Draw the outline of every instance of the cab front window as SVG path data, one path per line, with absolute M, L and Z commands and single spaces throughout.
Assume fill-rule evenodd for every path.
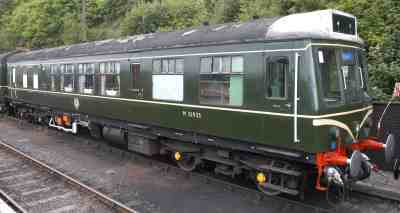
M 343 80 L 343 84 L 345 96 L 348 103 L 354 103 L 362 101 L 362 92 L 363 82 L 359 67 L 357 63 L 356 56 L 356 50 L 354 49 L 344 48 L 339 50 L 340 58 L 341 60 L 340 67 Z
M 322 91 L 324 100 L 330 102 L 335 102 L 341 100 L 340 77 L 339 78 L 338 64 L 336 54 L 336 48 L 323 47 L 315 49 L 314 54 L 317 62 L 317 68 L 320 74 L 321 78 Z
M 355 48 L 349 48 L 335 47 L 317 47 L 313 50 L 314 58 L 316 65 L 316 70 L 320 77 L 320 85 L 322 97 L 325 102 L 334 104 L 335 103 L 358 103 L 363 101 L 363 93 L 366 89 L 367 80 L 366 71 L 367 68 L 365 58 L 360 51 Z

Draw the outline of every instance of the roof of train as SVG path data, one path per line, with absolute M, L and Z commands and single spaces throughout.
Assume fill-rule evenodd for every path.
M 134 52 L 148 50 L 210 45 L 239 43 L 261 41 L 307 38 L 326 39 L 332 38 L 339 39 L 330 36 L 317 20 L 322 16 L 328 12 L 332 13 L 335 10 L 324 10 L 307 13 L 295 14 L 283 17 L 267 18 L 254 20 L 247 22 L 230 23 L 211 26 L 204 26 L 177 31 L 169 32 L 163 32 L 139 35 L 118 39 L 111 39 L 107 40 L 83 43 L 53 48 L 30 51 L 16 54 L 10 57 L 7 61 L 11 62 L 45 60 L 86 56 L 101 55 L 108 54 Z M 356 34 L 356 38 L 349 39 L 354 42 L 363 43 Z M 312 19 L 313 23 L 309 23 Z M 298 29 L 292 30 L 297 27 Z

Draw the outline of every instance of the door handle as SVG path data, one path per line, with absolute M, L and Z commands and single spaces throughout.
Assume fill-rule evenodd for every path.
M 292 104 L 288 103 L 284 105 L 288 108 L 291 108 L 292 106 Z

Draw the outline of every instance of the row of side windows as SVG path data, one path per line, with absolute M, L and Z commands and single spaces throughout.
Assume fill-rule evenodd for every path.
M 120 96 L 120 63 L 116 62 L 99 63 L 99 72 L 96 72 L 95 64 L 91 63 L 80 64 L 76 65 L 72 64 L 60 64 L 29 66 L 21 66 L 13 67 L 9 77 L 11 87 L 28 88 L 52 91 L 60 91 L 70 93 L 77 92 L 83 94 L 91 95 L 98 94 L 104 96 Z M 244 60 L 242 56 L 215 56 L 213 57 L 200 57 L 199 100 L 200 104 L 213 105 L 243 106 L 244 84 Z M 152 65 L 152 99 L 157 100 L 183 102 L 184 96 L 184 60 L 177 58 L 173 59 L 165 59 L 153 60 Z M 267 60 L 266 64 L 265 83 L 265 98 L 287 98 L 287 76 L 289 69 L 289 61 L 287 57 L 275 57 Z M 140 64 L 131 64 L 132 84 L 133 89 L 139 86 L 137 84 L 140 74 Z M 96 85 L 99 85 L 97 90 Z
M 99 94 L 105 96 L 120 96 L 120 63 L 116 62 L 106 62 L 104 63 L 100 63 L 100 72 L 95 72 L 95 64 L 91 63 L 81 64 L 76 65 L 72 64 L 58 64 L 34 66 L 22 66 L 12 67 L 9 79 L 10 85 L 8 86 L 27 89 L 30 88 L 35 90 L 58 91 L 69 93 L 77 92 L 82 94 L 93 95 L 96 91 L 96 81 L 100 82 Z M 75 89 L 75 84 L 78 87 Z M 77 66 L 77 72 L 75 69 Z

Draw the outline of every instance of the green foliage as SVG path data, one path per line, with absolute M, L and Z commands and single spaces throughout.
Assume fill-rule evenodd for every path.
M 6 29 L 7 31 L 16 35 L 15 39 L 17 44 L 25 46 L 29 48 L 36 47 L 53 46 L 62 44 L 61 33 L 64 26 L 61 17 L 65 17 L 72 10 L 76 10 L 77 6 L 75 2 L 67 0 L 55 0 L 51 1 L 43 0 L 31 0 L 23 3 L 14 10 L 9 17 L 6 18 Z
M 285 15 L 295 13 L 311 11 L 323 9 L 328 9 L 329 7 L 329 3 L 334 2 L 336 6 L 338 0 L 280 0 L 280 14 Z
M 274 0 L 241 0 L 240 3 L 240 20 L 244 21 L 253 19 L 255 17 L 268 17 L 279 16 L 281 12 L 281 5 L 278 1 Z
M 121 25 L 123 35 L 127 35 L 160 31 L 168 31 L 181 29 L 200 25 L 206 16 L 206 9 L 202 0 L 166 0 L 161 2 L 147 2 L 141 1 L 127 13 L 124 20 Z
M 80 42 L 81 35 L 80 37 L 80 35 L 81 25 L 77 16 L 69 13 L 70 14 L 66 14 L 60 21 L 61 24 L 62 22 L 63 31 L 62 29 L 63 33 L 62 32 L 61 37 L 63 44 L 72 44 Z
M 231 22 L 238 20 L 240 13 L 240 0 L 206 0 L 205 2 L 205 6 L 207 10 L 208 16 L 208 20 L 211 24 L 215 24 Z

